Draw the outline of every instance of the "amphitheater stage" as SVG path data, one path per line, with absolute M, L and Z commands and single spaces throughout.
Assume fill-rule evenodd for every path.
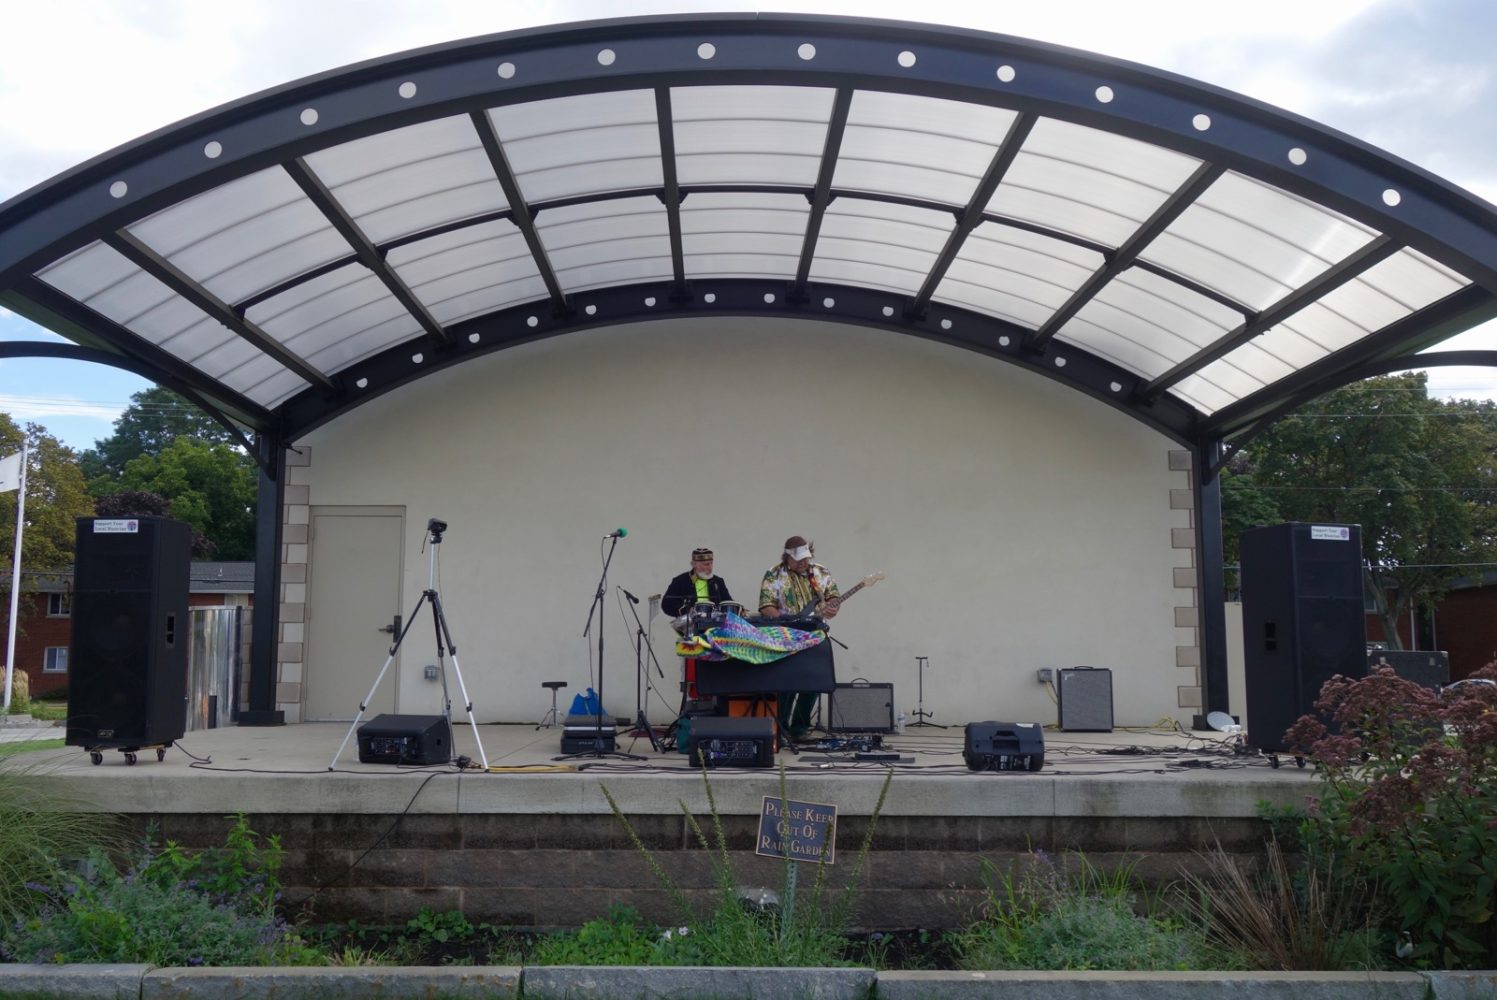
M 883 737 L 883 750 L 901 755 L 897 763 L 855 761 L 845 753 L 780 750 L 770 768 L 699 770 L 682 753 L 653 751 L 648 739 L 619 737 L 618 748 L 643 759 L 595 757 L 559 762 L 561 730 L 504 724 L 472 727 L 460 721 L 454 728 L 453 750 L 474 764 L 415 767 L 359 763 L 356 738 L 337 756 L 349 723 L 307 723 L 265 728 L 233 727 L 190 732 L 158 759 L 145 749 L 134 766 L 110 749 L 97 766 L 77 747 L 27 754 L 26 771 L 81 811 L 118 813 L 192 849 L 221 843 L 233 814 L 246 813 L 255 832 L 280 838 L 287 901 L 327 920 L 402 921 L 424 907 L 462 910 L 470 920 L 518 926 L 575 926 L 622 902 L 663 923 L 673 920 L 670 898 L 607 799 L 689 900 L 704 902 L 715 892 L 714 853 L 702 849 L 687 813 L 713 838 L 712 809 L 721 818 L 736 885 L 779 889 L 787 862 L 755 854 L 767 799 L 779 798 L 782 767 L 787 799 L 835 809 L 833 886 L 858 878 L 857 923 L 868 928 L 946 927 L 961 923 L 984 898 L 981 858 L 1002 865 L 1040 849 L 1054 859 L 1076 850 L 1100 866 L 1129 863 L 1151 884 L 1167 883 L 1218 842 L 1231 853 L 1256 854 L 1265 831 L 1259 803 L 1300 806 L 1318 788 L 1311 771 L 1236 752 L 1223 734 L 1133 730 L 1093 733 L 1046 732 L 1041 771 L 970 771 L 963 759 L 963 729 L 919 729 Z M 865 864 L 857 871 L 859 851 L 875 811 L 879 813 Z

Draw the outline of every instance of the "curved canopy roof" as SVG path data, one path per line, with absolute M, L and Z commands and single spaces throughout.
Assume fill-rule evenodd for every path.
M 1410 355 L 1497 314 L 1497 215 L 1492 206 L 1417 168 L 1315 123 L 1168 73 L 1015 38 L 903 23 L 779 15 L 719 15 L 606 21 L 482 37 L 375 60 L 266 91 L 162 130 L 87 163 L 0 206 L 0 302 L 80 345 L 6 344 L 5 353 L 84 357 L 134 369 L 257 431 L 289 438 L 401 383 L 485 352 L 569 330 L 662 317 L 721 314 L 814 317 L 887 328 L 980 351 L 1068 383 L 1189 444 L 1237 435 L 1300 400 L 1369 373 L 1430 364 Z M 1447 360 L 1491 364 L 1488 354 L 1461 353 Z

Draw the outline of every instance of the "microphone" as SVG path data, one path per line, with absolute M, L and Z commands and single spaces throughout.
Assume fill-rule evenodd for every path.
M 626 528 L 621 527 L 604 536 L 604 538 L 619 538 L 626 537 L 628 533 Z
M 640 603 L 638 598 L 633 595 L 625 588 L 619 587 L 618 589 L 623 593 L 625 597 L 629 599 L 632 603 L 636 605 Z

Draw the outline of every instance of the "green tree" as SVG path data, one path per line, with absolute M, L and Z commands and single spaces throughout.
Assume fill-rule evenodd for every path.
M 0 413 L 0 456 L 20 452 L 24 433 L 28 450 L 25 515 L 26 519 L 22 549 L 22 568 L 31 571 L 53 571 L 72 564 L 77 517 L 93 515 L 94 508 L 74 453 L 37 424 L 28 424 L 23 432 L 9 415 Z M 0 551 L 5 554 L 6 571 L 0 574 L 0 592 L 8 598 L 10 587 L 9 565 L 14 546 L 18 492 L 0 493 Z
M 119 480 L 129 462 L 142 455 L 157 455 L 178 438 L 188 437 L 210 444 L 238 445 L 225 428 L 189 401 L 165 388 L 153 387 L 132 395 L 130 404 L 115 422 L 111 436 L 96 442 L 94 448 L 82 452 L 78 460 L 95 496 L 114 491 L 107 486 Z
M 183 437 L 174 440 L 158 453 L 140 455 L 128 462 L 112 493 L 155 493 L 169 501 L 171 516 L 187 523 L 211 543 L 210 555 L 227 560 L 254 558 L 256 481 L 251 462 L 241 451 L 220 443 L 210 443 Z
M 1306 405 L 1268 430 L 1246 450 L 1254 492 L 1224 490 L 1225 520 L 1238 530 L 1267 511 L 1247 512 L 1243 502 L 1255 494 L 1269 497 L 1283 520 L 1355 523 L 1362 527 L 1365 586 L 1383 622 L 1387 641 L 1398 646 L 1397 622 L 1413 608 L 1430 609 L 1453 581 L 1492 557 L 1497 490 L 1497 413 L 1491 406 L 1462 401 L 1452 404 L 1428 398 L 1426 375 L 1417 373 L 1376 378 L 1341 388 Z

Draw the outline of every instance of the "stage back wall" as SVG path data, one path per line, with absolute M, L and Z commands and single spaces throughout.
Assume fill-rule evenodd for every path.
M 916 656 L 929 656 L 924 706 L 946 724 L 986 719 L 1054 722 L 1056 709 L 1036 669 L 1088 665 L 1111 667 L 1118 725 L 1189 719 L 1199 704 L 1187 458 L 1176 443 L 1057 383 L 972 352 L 876 330 L 826 323 L 715 318 L 613 327 L 539 341 L 457 367 L 391 392 L 385 405 L 361 408 L 306 435 L 292 461 L 277 696 L 289 719 L 351 718 L 385 658 L 392 605 L 408 615 L 427 584 L 426 524 L 432 516 L 448 522 L 437 585 L 478 721 L 533 722 L 550 706 L 542 681 L 566 680 L 562 707 L 590 684 L 597 639 L 582 636 L 610 530 L 627 527 L 612 562 L 606 615 L 604 704 L 615 715 L 633 715 L 636 697 L 634 625 L 613 589 L 620 585 L 641 598 L 640 617 L 650 627 L 645 599 L 687 568 L 692 547 L 710 545 L 735 600 L 756 605 L 760 579 L 790 534 L 805 534 L 844 589 L 877 570 L 888 579 L 852 598 L 833 624 L 838 678 L 894 683 L 898 711 L 916 708 Z M 421 714 L 438 710 L 440 685 L 423 676 L 437 646 L 424 608 L 371 707 Z M 648 629 L 665 676 L 647 709 L 654 723 L 674 718 L 679 667 L 663 617 Z M 334 526 L 365 513 L 401 526 L 385 553 Z

